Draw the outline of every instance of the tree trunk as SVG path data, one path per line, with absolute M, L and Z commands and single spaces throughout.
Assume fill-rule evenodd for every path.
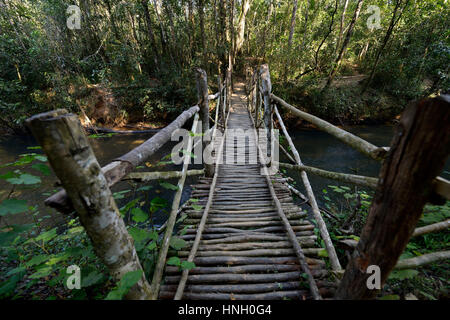
M 383 51 L 387 44 L 397 23 L 399 22 L 403 13 L 409 2 L 409 0 L 406 0 L 404 6 L 401 8 L 403 1 L 401 0 L 397 0 L 396 3 L 391 21 L 383 41 L 377 53 L 376 58 L 369 77 L 366 83 L 362 92 L 364 93 L 367 89 L 370 83 L 373 79 L 376 69 Z
M 358 18 L 362 7 L 363 1 L 364 0 L 358 0 L 357 6 L 356 7 L 355 12 L 349 26 L 349 29 L 344 40 L 342 47 L 340 50 L 339 54 L 335 61 L 333 65 L 326 84 L 324 88 L 324 90 L 328 88 L 331 84 L 335 76 L 345 52 L 348 45 L 352 36 L 354 27 Z
M 339 49 L 340 45 L 341 44 L 344 31 L 344 29 L 345 17 L 349 1 L 350 0 L 343 0 L 345 1 L 344 4 L 343 11 L 341 16 L 339 33 L 337 43 L 336 42 L 335 55 L 336 55 Z
M 336 299 L 369 299 L 375 297 L 377 291 L 368 289 L 366 283 L 370 274 L 366 273 L 368 266 L 375 265 L 379 267 L 381 272 L 381 285 L 383 285 L 409 241 L 421 216 L 424 205 L 429 201 L 432 191 L 432 181 L 441 171 L 450 152 L 450 96 L 446 95 L 433 99 L 427 99 L 408 107 L 403 114 L 393 140 L 389 156 L 385 161 L 381 170 L 378 188 L 370 209 L 367 221 L 362 231 L 357 247 L 354 252 L 336 294 Z
M 156 66 L 159 67 L 159 54 L 155 38 L 153 31 L 151 17 L 149 12 L 148 5 L 146 0 L 142 0 L 141 3 L 143 7 L 145 19 L 146 19 L 147 29 L 148 36 L 151 42 L 151 46 L 153 50 L 154 56 L 154 61 Z
M 251 4 L 251 0 L 243 0 L 242 3 L 241 13 L 239 19 L 238 24 L 238 28 L 236 40 L 235 51 L 235 55 L 239 54 L 244 42 L 245 31 L 246 21 L 246 17 Z
M 96 253 L 107 267 L 114 279 L 118 281 L 127 273 L 131 271 L 142 270 L 134 245 L 133 239 L 128 233 L 108 185 L 107 181 L 83 131 L 77 116 L 62 109 L 36 115 L 26 121 L 31 130 L 47 155 L 52 168 L 64 187 L 78 214 L 81 222 L 91 240 Z M 143 273 L 138 283 L 131 288 L 126 297 L 130 299 L 148 299 L 150 295 L 150 287 Z
M 287 56 L 287 60 L 285 66 L 283 80 L 286 81 L 287 79 L 287 75 L 291 62 L 290 56 L 292 45 L 292 41 L 294 33 L 296 18 L 296 14 L 298 6 L 298 0 L 294 0 L 292 14 L 290 24 L 290 30 L 288 39 Z

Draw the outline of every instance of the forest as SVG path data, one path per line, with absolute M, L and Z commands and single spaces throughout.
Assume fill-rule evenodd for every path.
M 389 122 L 409 101 L 449 90 L 448 70 L 449 60 L 448 34 L 449 8 L 445 0 L 429 1 L 338 1 L 317 0 L 299 1 L 114 1 L 25 1 L 1 0 L 0 125 L 3 131 L 18 132 L 23 128 L 23 120 L 35 113 L 61 107 L 86 115 L 94 121 L 115 126 L 143 121 L 155 126 L 162 125 L 196 100 L 192 69 L 199 65 L 207 71 L 212 87 L 217 86 L 217 74 L 225 74 L 231 54 L 233 70 L 243 73 L 245 68 L 259 62 L 269 62 L 275 91 L 308 111 L 337 123 Z M 68 11 L 69 5 L 78 5 L 80 12 L 79 26 L 67 27 L 74 12 Z
M 151 280 L 157 271 L 172 200 L 176 201 L 180 188 L 172 175 L 169 179 L 159 176 L 145 183 L 128 178 L 111 188 L 119 215 L 132 239 L 140 268 L 117 278 L 103 260 L 80 218 L 73 214 L 60 214 L 43 202 L 64 186 L 47 154 L 32 135 L 26 120 L 37 114 L 63 109 L 77 116 L 100 163 L 104 165 L 150 138 L 201 102 L 197 70 L 206 71 L 206 97 L 218 91 L 219 102 L 210 104 L 211 117 L 221 103 L 223 84 L 229 76 L 233 84 L 249 81 L 262 65 L 269 66 L 272 92 L 300 110 L 320 118 L 382 147 L 390 145 L 394 130 L 408 106 L 421 100 L 450 94 L 450 4 L 446 0 L 59 0 L 0 0 L 0 187 L 0 299 L 17 300 L 108 300 L 127 299 L 142 279 Z M 449 298 L 450 200 L 426 203 L 416 227 L 447 223 L 439 232 L 414 233 L 399 259 L 410 259 L 442 251 L 447 258 L 417 267 L 405 266 L 392 271 L 376 298 L 384 300 L 445 300 Z M 351 264 L 350 254 L 359 239 L 376 196 L 375 190 L 323 178 L 310 178 L 331 240 L 337 244 L 337 254 L 344 267 Z M 345 173 L 378 176 L 381 164 L 372 159 L 367 160 L 337 140 L 326 140 L 310 123 L 279 107 L 287 129 L 293 132 L 292 138 L 279 137 L 285 153 L 298 166 L 294 144 L 303 152 L 307 164 Z M 182 229 L 180 235 L 171 237 L 167 266 L 183 272 L 197 267 L 193 262 L 181 259 L 186 251 L 188 230 Z M 314 208 L 301 192 L 307 194 L 309 188 L 301 189 L 302 173 L 292 165 L 281 168 L 283 177 L 296 191 L 295 204 L 312 213 Z M 170 159 L 170 147 L 156 151 L 147 161 L 133 167 L 138 170 L 180 170 Z M 81 288 L 68 288 L 68 267 L 74 264 L 81 266 Z M 313 243 L 324 247 L 326 241 L 312 217 Z M 203 201 L 183 195 L 183 201 L 195 211 L 204 209 Z M 450 165 L 445 157 L 443 169 L 434 176 L 450 177 Z M 187 177 L 190 185 L 202 184 L 202 178 Z M 319 251 L 319 258 L 329 257 L 326 251 Z M 142 133 L 120 135 L 128 130 Z M 304 282 L 300 290 L 311 289 Z M 330 155 L 318 150 L 320 144 Z M 184 215 L 176 223 L 183 224 Z

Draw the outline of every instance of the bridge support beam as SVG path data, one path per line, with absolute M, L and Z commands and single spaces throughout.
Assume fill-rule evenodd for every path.
M 133 240 L 128 233 L 108 185 L 107 180 L 96 158 L 84 133 L 77 116 L 61 109 L 55 111 L 39 114 L 27 120 L 27 124 L 47 155 L 52 168 L 64 187 L 91 241 L 96 253 L 106 266 L 115 280 L 119 281 L 123 275 L 131 271 L 142 270 L 134 245 Z M 129 291 L 125 298 L 138 300 L 148 299 L 150 295 L 150 287 L 143 272 L 141 279 Z
M 435 177 L 440 174 L 450 151 L 450 96 L 446 95 L 433 99 L 426 99 L 414 105 L 410 105 L 404 112 L 402 116 L 390 150 L 381 170 L 376 194 L 373 200 L 366 223 L 363 229 L 357 246 L 347 267 L 344 275 L 336 294 L 336 299 L 370 299 L 376 296 L 378 290 L 370 290 L 367 285 L 368 278 L 373 274 L 366 272 L 369 266 L 374 265 L 380 268 L 381 287 L 384 284 L 414 232 L 417 223 L 422 213 L 424 205 L 429 201 L 433 191 L 432 183 Z

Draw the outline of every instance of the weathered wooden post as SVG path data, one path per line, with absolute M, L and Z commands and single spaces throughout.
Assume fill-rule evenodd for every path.
M 262 92 L 264 104 L 264 121 L 266 129 L 267 139 L 267 157 L 271 158 L 271 146 L 272 124 L 272 107 L 270 99 L 270 95 L 272 88 L 270 77 L 269 68 L 267 64 L 263 64 L 260 68 L 260 74 L 261 84 L 263 92 Z
M 367 272 L 368 266 L 374 265 L 380 268 L 381 287 L 382 286 L 404 250 L 422 213 L 424 205 L 429 201 L 432 194 L 432 182 L 441 171 L 450 152 L 450 96 L 446 95 L 433 99 L 426 99 L 414 105 L 410 105 L 404 112 L 392 142 L 391 148 L 381 170 L 376 194 L 373 200 L 366 223 L 362 231 L 359 242 L 346 269 L 345 273 L 336 294 L 336 299 L 369 299 L 375 297 L 377 290 L 370 290 L 367 285 L 368 277 L 373 274 Z
M 200 68 L 196 68 L 196 74 L 198 97 L 199 101 L 200 113 L 200 117 L 202 121 L 203 145 L 203 151 L 208 143 L 205 142 L 206 134 L 209 130 L 209 104 L 207 79 L 207 75 L 205 71 Z M 207 177 L 212 177 L 214 174 L 214 166 L 211 164 L 209 164 L 204 161 L 205 173 Z
M 227 96 L 227 100 L 226 111 L 228 114 L 231 104 L 232 86 L 232 74 L 231 70 L 227 69 L 226 76 L 226 80 Z
M 118 281 L 125 274 L 131 271 L 142 270 L 134 245 L 133 240 L 128 233 L 112 195 L 106 179 L 86 137 L 77 116 L 62 109 L 36 115 L 25 121 L 48 157 L 50 164 L 69 196 L 82 224 L 91 240 L 96 253 L 107 267 L 112 276 Z M 141 279 L 130 290 L 126 296 L 127 299 L 148 299 L 150 295 L 150 287 L 144 274 Z
M 221 80 L 221 76 L 219 75 L 217 76 L 218 82 L 218 89 L 219 94 L 217 102 L 217 106 L 219 113 L 217 114 L 222 115 L 226 114 L 225 113 L 221 111 L 224 107 L 222 101 L 223 103 L 222 99 L 223 91 L 222 93 L 223 87 L 223 85 Z M 218 123 L 214 124 L 217 126 L 218 126 Z

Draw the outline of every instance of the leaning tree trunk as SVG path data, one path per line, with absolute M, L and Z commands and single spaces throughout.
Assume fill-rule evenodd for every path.
M 71 200 L 80 220 L 90 239 L 97 255 L 105 264 L 113 278 L 118 282 L 127 272 L 142 270 L 132 239 L 128 232 L 109 188 L 108 183 L 94 154 L 77 116 L 69 113 L 65 110 L 57 110 L 37 115 L 27 120 L 27 124 L 47 155 L 52 168 L 62 184 Z M 150 295 L 150 287 L 143 272 L 141 279 L 130 290 L 125 296 L 129 299 L 148 299 Z
M 440 173 L 450 152 L 450 96 L 446 95 L 438 98 L 424 100 L 415 105 L 410 105 L 403 114 L 393 140 L 390 152 L 381 169 L 377 191 L 370 209 L 367 221 L 362 231 L 359 242 L 346 269 L 344 276 L 336 293 L 336 299 L 369 299 L 375 297 L 377 291 L 368 289 L 367 280 L 371 274 L 366 273 L 368 266 L 375 265 L 380 268 L 382 286 L 397 262 L 414 232 L 417 223 L 421 216 L 424 205 L 429 201 L 432 194 L 432 182 Z
M 341 44 L 344 31 L 344 29 L 345 17 L 349 1 L 350 0 L 343 0 L 345 1 L 344 4 L 340 22 L 340 25 L 338 39 L 336 45 L 335 51 L 335 55 L 336 55 L 339 49 L 340 45 Z

